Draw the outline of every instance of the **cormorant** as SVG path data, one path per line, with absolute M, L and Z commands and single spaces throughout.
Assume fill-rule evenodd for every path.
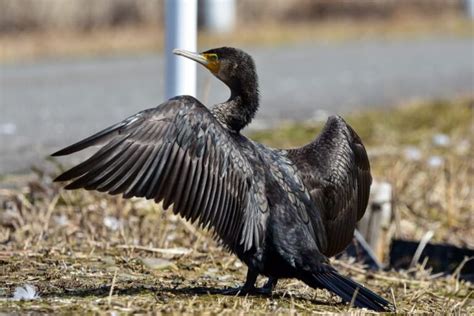
M 88 159 L 57 177 L 55 181 L 74 180 L 64 188 L 95 190 L 112 194 L 123 194 L 124 198 L 141 197 L 162 201 L 165 210 L 173 203 L 173 211 L 186 219 L 212 229 L 223 245 L 249 266 L 246 281 L 242 288 L 226 290 L 227 293 L 271 293 L 279 278 L 297 278 L 313 288 L 324 288 L 338 295 L 346 302 L 353 302 L 355 306 L 381 311 L 391 308 L 391 304 L 365 287 L 338 273 L 330 264 L 328 258 L 342 251 L 352 239 L 356 223 L 363 215 L 367 206 L 371 180 L 369 161 L 364 146 L 355 131 L 339 116 L 330 117 L 321 133 L 315 140 L 303 147 L 288 150 L 270 148 L 244 137 L 240 132 L 252 120 L 259 106 L 259 95 L 256 69 L 252 57 L 241 50 L 229 47 L 208 50 L 200 54 L 176 49 L 173 53 L 196 61 L 208 69 L 230 88 L 231 95 L 227 101 L 216 105 L 210 110 L 192 96 L 177 96 L 153 108 L 142 111 L 87 138 L 57 152 L 53 156 L 67 155 L 97 144 L 106 144 Z M 258 274 L 270 278 L 261 290 L 254 287 Z

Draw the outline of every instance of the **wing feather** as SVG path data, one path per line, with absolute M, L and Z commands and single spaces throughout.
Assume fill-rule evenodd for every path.
M 65 181 L 65 180 L 77 177 L 85 173 L 90 169 L 90 165 L 96 165 L 104 164 L 114 158 L 114 155 L 108 155 L 108 152 L 113 150 L 119 146 L 126 138 L 117 138 L 112 141 L 105 146 L 100 149 L 97 153 L 85 161 L 78 165 L 65 172 L 56 178 L 56 181 Z
M 228 188 L 226 188 L 227 180 L 227 176 L 225 173 L 221 180 L 220 196 L 219 197 L 217 204 L 217 209 L 220 210 L 224 209 L 228 211 L 226 212 L 215 212 L 214 219 L 217 231 L 222 229 L 222 224 L 223 220 L 227 219 L 228 220 L 229 211 L 231 211 L 227 208 L 225 208 L 225 204 L 227 195 Z
M 141 148 L 137 144 L 132 144 L 131 148 L 130 146 L 131 151 L 124 153 L 117 161 L 115 168 L 108 173 L 106 179 L 97 184 L 90 185 L 92 189 L 97 189 L 98 191 L 105 192 L 110 191 L 115 185 L 118 182 L 122 179 L 124 173 L 128 171 L 133 164 L 134 160 L 135 160 L 139 157 Z
M 345 249 L 352 239 L 356 223 L 363 215 L 367 206 L 372 179 L 370 172 L 370 166 L 366 151 L 358 135 L 341 117 L 334 116 L 329 118 L 321 134 L 311 143 L 303 147 L 287 151 L 289 158 L 296 164 L 306 186 L 310 191 L 311 198 L 315 205 L 317 210 L 322 213 L 322 218 L 327 237 L 327 247 L 321 247 L 322 252 L 328 256 L 334 255 Z
M 201 202 L 200 201 L 197 194 L 203 184 L 203 180 L 204 182 L 207 177 L 202 175 L 202 165 L 200 161 L 195 160 L 193 163 L 196 164 L 195 169 L 194 175 L 190 189 L 190 194 L 188 200 L 183 208 L 183 212 L 185 217 L 189 220 L 194 221 L 193 216 L 194 211 L 197 209 L 197 205 Z
M 191 216 L 191 222 L 195 222 L 200 214 L 204 217 L 203 208 L 203 204 L 208 200 L 210 192 L 212 189 L 212 176 L 211 172 L 206 172 L 208 166 L 201 166 L 202 170 L 202 175 L 200 183 L 197 189 L 196 195 L 196 199 L 193 210 Z
M 146 190 L 146 195 L 144 196 L 148 199 L 154 199 L 156 195 L 159 188 L 160 179 L 164 170 L 165 165 L 170 157 L 172 146 L 172 144 L 168 142 L 165 142 L 164 146 L 160 154 L 159 160 L 157 162 L 157 166 L 153 173 L 152 177 L 149 184 L 143 182 L 144 188 L 148 187 Z
M 187 219 L 198 222 L 201 227 L 213 228 L 214 232 L 230 248 L 243 244 L 245 250 L 258 245 L 263 238 L 262 226 L 258 224 L 258 212 L 266 212 L 265 205 L 260 202 L 261 196 L 250 199 L 251 195 L 258 191 L 258 195 L 265 194 L 261 190 L 262 184 L 253 180 L 253 171 L 240 142 L 247 142 L 247 146 L 251 146 L 245 138 L 235 139 L 200 102 L 191 97 L 181 96 L 170 100 L 155 108 L 143 111 L 124 120 L 54 154 L 56 156 L 67 155 L 97 144 L 105 144 L 88 159 L 57 177 L 55 181 L 70 181 L 66 188 L 71 189 L 83 188 L 107 192 L 111 194 L 123 194 L 124 198 L 141 197 L 162 201 L 165 209 L 173 203 L 175 212 Z M 251 200 L 257 201 L 260 205 L 249 205 Z M 241 237 L 245 226 L 246 235 Z
M 227 231 L 231 231 L 232 233 L 236 220 L 236 209 L 235 209 L 238 204 L 238 198 L 239 182 L 235 172 L 233 172 L 232 177 L 232 181 L 233 185 L 231 186 L 230 205 L 229 207 L 230 211 L 229 211 L 232 217 L 230 221 L 226 222 L 226 226 L 224 229 Z
M 189 196 L 189 183 L 192 183 L 193 179 L 194 166 L 191 159 L 188 159 L 186 155 L 184 156 L 187 158 L 183 164 L 182 169 L 180 173 L 181 175 L 176 185 L 175 192 L 173 196 L 174 205 L 174 209 L 175 213 L 182 209 L 182 204 L 185 204 Z M 184 211 L 183 214 L 184 217 Z
M 112 187 L 108 190 L 111 194 L 115 195 L 116 194 L 123 193 L 127 187 L 135 178 L 136 174 L 143 165 L 144 161 L 149 153 L 148 147 L 144 146 L 140 146 L 137 150 L 134 156 L 136 158 L 130 158 L 126 165 L 123 166 L 119 172 L 117 179 Z M 133 159 L 136 161 L 131 161 Z
M 140 171 L 133 180 L 133 181 L 124 193 L 124 198 L 130 198 L 135 195 L 139 197 L 143 197 L 144 196 L 143 192 L 140 188 L 140 181 L 146 184 L 153 172 L 153 165 L 157 158 L 160 148 L 160 147 L 154 145 L 148 157 L 144 163 Z
M 111 155 L 98 164 L 89 164 L 90 171 L 82 174 L 82 176 L 66 186 L 66 190 L 70 190 L 82 188 L 82 187 L 88 190 L 94 189 L 90 188 L 90 184 L 93 180 L 98 178 L 105 173 L 110 172 L 118 168 L 119 164 L 118 163 L 123 156 L 126 152 L 130 144 L 126 144 L 125 148 L 120 148 L 115 155 L 115 153 Z M 64 176 L 65 173 L 59 176 Z
M 203 206 L 202 217 L 202 223 L 204 228 L 208 228 L 210 221 L 211 212 L 218 189 L 218 177 L 216 172 L 213 172 L 211 176 L 211 180 L 212 186 L 210 190 L 209 191 L 209 196 L 206 202 Z
M 168 208 L 173 202 L 174 194 L 176 191 L 176 187 L 179 180 L 178 176 L 182 173 L 182 167 L 185 163 L 185 151 L 181 148 L 176 145 L 175 146 L 177 149 L 176 157 L 173 165 L 168 166 L 167 170 L 171 171 L 170 172 L 168 178 L 163 182 L 167 184 L 163 192 L 163 205 L 164 209 L 168 209 Z M 159 196 L 159 197 L 161 201 L 161 196 Z

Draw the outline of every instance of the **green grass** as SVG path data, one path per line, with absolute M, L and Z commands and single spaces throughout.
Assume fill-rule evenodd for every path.
M 449 134 L 455 137 L 469 136 L 472 128 L 474 101 L 466 98 L 455 102 L 443 100 L 427 102 L 419 102 L 398 107 L 394 109 L 379 109 L 345 115 L 346 121 L 354 128 L 367 146 L 400 145 L 417 145 L 430 140 L 433 135 L 437 133 Z M 317 123 L 311 122 L 303 124 L 287 124 L 275 130 L 269 130 L 252 133 L 251 138 L 274 147 L 291 147 L 306 144 L 316 137 L 325 123 Z

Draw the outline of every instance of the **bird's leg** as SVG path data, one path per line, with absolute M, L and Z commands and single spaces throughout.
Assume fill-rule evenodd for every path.
M 253 294 L 257 294 L 256 291 L 255 284 L 258 274 L 256 271 L 249 268 L 247 274 L 246 280 L 244 285 L 242 287 L 232 288 L 226 289 L 222 291 L 222 294 L 227 295 L 242 295 Z
M 262 288 L 257 289 L 261 294 L 270 295 L 271 295 L 277 284 L 278 280 L 278 278 L 274 277 L 269 277 L 267 281 Z
M 268 281 L 264 285 L 264 286 L 260 288 L 256 288 L 255 283 L 258 275 L 259 274 L 253 271 L 254 270 L 249 269 L 247 274 L 247 278 L 245 284 L 241 287 L 227 289 L 223 290 L 222 294 L 229 295 L 248 295 L 246 294 L 255 295 L 271 295 L 273 290 L 278 282 L 278 279 L 274 277 L 269 277 Z
M 274 277 L 269 277 L 267 281 L 263 286 L 263 287 L 258 288 L 254 287 L 251 292 L 247 293 L 249 294 L 260 295 L 265 295 L 267 296 L 272 294 L 272 292 L 276 285 L 278 281 L 278 279 Z

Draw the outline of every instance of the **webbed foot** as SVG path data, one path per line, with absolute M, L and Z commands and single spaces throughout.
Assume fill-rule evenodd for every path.
M 242 287 L 231 288 L 227 288 L 221 291 L 221 294 L 226 295 L 230 295 L 234 296 L 239 295 L 237 296 L 254 295 L 271 295 L 272 291 L 269 289 L 264 287 L 258 288 L 254 287 L 254 286 L 250 287 L 240 286 Z
M 226 295 L 237 295 L 241 296 L 250 295 L 260 295 L 267 296 L 271 295 L 273 290 L 276 285 L 277 281 L 277 279 L 273 278 L 269 278 L 269 279 L 262 288 L 258 288 L 253 285 L 249 285 L 247 282 L 244 286 L 233 288 L 229 288 L 222 290 L 221 294 Z

